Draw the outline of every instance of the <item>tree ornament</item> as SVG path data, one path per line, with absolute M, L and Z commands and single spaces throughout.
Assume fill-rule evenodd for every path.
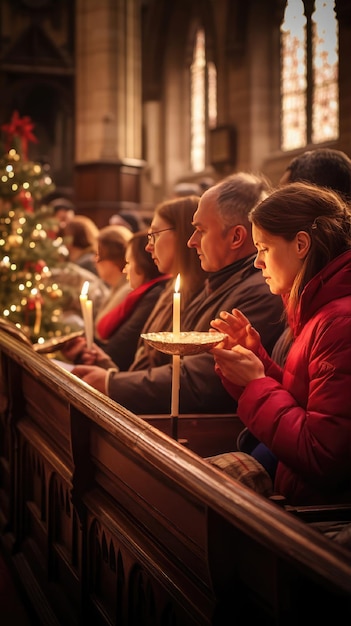
M 20 141 L 22 156 L 25 161 L 28 157 L 28 142 L 31 141 L 37 143 L 38 141 L 33 132 L 34 125 L 29 116 L 20 117 L 18 111 L 14 111 L 10 123 L 2 125 L 2 129 L 6 136 L 6 150 L 9 151 L 12 145 L 13 140 L 18 137 Z
M 19 204 L 21 204 L 25 211 L 29 212 L 33 212 L 34 206 L 34 204 L 32 196 L 30 192 L 22 188 L 18 194 L 17 197 Z
M 67 334 L 80 327 L 75 321 L 67 322 L 65 314 L 75 296 L 65 282 L 61 286 L 59 277 L 53 281 L 52 272 L 54 267 L 57 273 L 64 280 L 64 266 L 60 249 L 63 240 L 57 236 L 58 228 L 52 210 L 43 204 L 42 199 L 55 188 L 47 169 L 40 164 L 27 160 L 28 141 L 37 141 L 32 132 L 33 125 L 28 117 L 21 118 L 16 111 L 11 118 L 11 122 L 0 127 L 6 137 L 7 152 L 0 157 L 0 316 L 26 333 L 29 339 L 36 342 Z M 16 141 L 16 149 L 10 145 Z

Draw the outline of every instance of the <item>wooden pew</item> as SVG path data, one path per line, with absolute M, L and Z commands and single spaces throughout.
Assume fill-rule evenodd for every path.
M 177 440 L 189 449 L 195 452 L 203 458 L 225 452 L 236 450 L 236 441 L 239 433 L 243 430 L 244 426 L 237 415 L 233 414 L 183 414 L 178 417 L 177 424 Z M 140 417 L 159 430 L 173 438 L 172 427 L 172 418 L 168 415 L 142 415 Z
M 261 624 L 284 625 L 326 619 L 342 623 L 351 618 L 351 553 L 276 504 L 259 496 L 210 465 L 187 445 L 196 439 L 194 422 L 201 421 L 198 415 L 184 422 L 186 445 L 174 440 L 148 420 L 136 416 L 79 380 L 4 331 L 0 329 L 0 547 L 12 564 L 37 613 L 39 624 L 63 625 L 214 626 L 258 618 Z M 198 449 L 205 450 L 202 440 Z

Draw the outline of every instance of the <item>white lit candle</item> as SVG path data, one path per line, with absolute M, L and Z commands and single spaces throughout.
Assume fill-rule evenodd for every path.
M 86 337 L 87 347 L 89 350 L 92 348 L 93 338 L 93 304 L 92 300 L 87 299 L 85 304 L 86 312 L 86 324 L 85 331 Z
M 80 298 L 82 316 L 85 323 L 85 304 L 88 298 L 89 282 L 85 281 L 83 284 L 81 291 Z
M 83 284 L 80 296 L 80 301 L 83 320 L 85 328 L 85 332 L 87 344 L 88 349 L 91 349 L 92 344 L 93 340 L 93 315 L 92 300 L 88 299 L 89 282 L 85 281 Z
M 31 294 L 35 297 L 35 307 L 36 315 L 35 319 L 34 330 L 33 328 L 34 335 L 39 335 L 41 326 L 42 314 L 41 296 L 36 288 L 32 288 Z
M 179 412 L 179 399 L 180 377 L 180 355 L 176 354 L 172 356 L 172 384 L 171 407 L 171 414 L 172 418 L 175 418 L 173 426 L 173 433 L 176 437 L 176 422 Z M 175 290 L 173 296 L 173 335 L 180 335 L 180 294 L 179 290 L 180 286 L 180 274 L 178 274 L 175 284 Z
M 179 290 L 180 286 L 180 274 L 178 274 L 176 279 L 175 286 L 175 290 L 173 296 L 173 334 L 180 334 L 180 294 Z

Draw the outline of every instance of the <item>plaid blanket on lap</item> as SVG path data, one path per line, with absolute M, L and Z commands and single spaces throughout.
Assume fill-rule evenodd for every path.
M 248 454 L 236 451 L 237 452 L 229 452 L 206 458 L 205 460 L 218 468 L 256 492 L 268 498 L 273 494 L 273 484 L 271 478 L 262 465 L 258 461 Z

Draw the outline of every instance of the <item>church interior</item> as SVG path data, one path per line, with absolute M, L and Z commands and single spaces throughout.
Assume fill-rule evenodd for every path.
M 314 529 L 308 522 L 351 522 L 351 505 L 335 509 L 286 511 L 278 502 L 265 502 L 258 496 L 248 497 L 245 488 L 234 490 L 230 481 L 207 469 L 196 452 L 170 439 L 160 417 L 143 421 L 86 386 L 69 382 L 66 373 L 44 365 L 30 349 L 0 328 L 0 624 L 24 626 L 220 626 L 244 619 L 259 619 L 263 625 L 276 626 L 329 618 L 336 622 L 351 618 L 351 567 L 348 551 Z M 56 197 L 71 201 L 77 213 L 90 217 L 100 229 L 121 212 L 134 214 L 149 223 L 157 204 L 183 190 L 202 191 L 234 172 L 263 173 L 276 187 L 292 158 L 314 148 L 333 148 L 351 156 L 351 82 L 349 76 L 351 29 L 351 0 L 55 0 L 2 0 L 0 8 L 0 127 L 10 125 L 15 112 L 32 121 L 35 140 L 28 138 L 28 159 L 40 164 L 54 182 Z M 180 436 L 188 439 L 199 425 L 203 439 L 214 436 L 214 422 L 189 415 Z M 224 439 L 234 437 L 237 429 L 228 416 L 219 416 Z
M 348 75 L 348 54 L 350 30 L 350 3 L 346 0 L 319 2 L 296 0 L 253 0 L 243 3 L 232 0 L 176 0 L 170 3 L 155 0 L 95 1 L 12 0 L 1 4 L 1 84 L 0 121 L 9 123 L 14 110 L 32 119 L 38 141 L 29 144 L 29 157 L 48 166 L 57 188 L 73 199 L 79 212 L 89 215 L 100 225 L 106 224 L 111 214 L 130 209 L 149 215 L 156 203 L 169 196 L 178 183 L 209 183 L 237 171 L 263 172 L 276 186 L 290 160 L 302 151 L 318 146 L 350 151 L 350 89 Z M 312 43 L 316 25 L 320 24 L 321 45 L 313 55 Z

